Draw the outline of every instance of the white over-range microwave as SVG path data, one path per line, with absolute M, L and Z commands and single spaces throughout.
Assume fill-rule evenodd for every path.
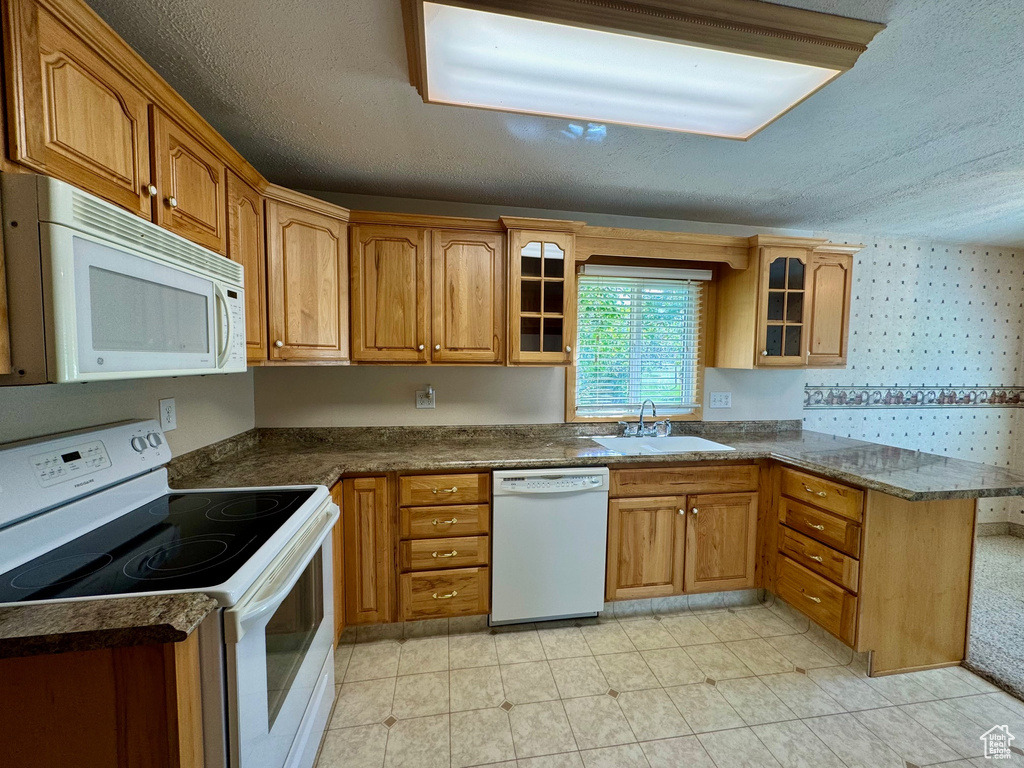
M 39 175 L 6 173 L 0 176 L 0 207 L 3 219 L 3 246 L 6 265 L 13 373 L 0 376 L 0 384 L 39 384 L 241 372 L 246 369 L 243 266 L 59 180 Z

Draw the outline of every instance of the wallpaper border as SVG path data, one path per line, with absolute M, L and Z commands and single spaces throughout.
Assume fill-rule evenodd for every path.
M 847 408 L 851 409 L 896 408 L 984 407 L 991 408 L 1015 408 L 1024 406 L 1024 387 L 1012 386 L 957 387 L 947 386 L 916 386 L 904 387 L 877 385 L 855 386 L 824 386 L 806 385 L 804 389 L 804 410 Z

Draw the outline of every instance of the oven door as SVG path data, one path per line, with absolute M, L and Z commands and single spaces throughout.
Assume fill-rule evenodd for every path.
M 305 763 L 301 756 L 314 754 L 327 718 L 313 728 L 319 712 L 333 700 L 333 679 L 323 682 L 324 675 L 333 676 L 333 604 L 332 529 L 339 516 L 337 506 L 329 503 L 298 533 L 282 556 L 233 608 L 224 611 L 224 634 L 226 646 L 229 742 L 232 768 L 279 768 Z M 311 746 L 298 741 L 313 741 Z
M 49 255 L 51 275 L 48 302 L 52 310 L 55 341 L 56 381 L 64 382 L 219 372 L 230 355 L 234 319 L 226 292 L 216 280 L 162 263 L 124 246 L 119 246 L 63 226 L 46 223 L 39 225 L 43 252 Z

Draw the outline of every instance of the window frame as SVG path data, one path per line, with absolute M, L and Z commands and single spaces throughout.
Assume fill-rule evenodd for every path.
M 715 326 L 713 320 L 716 304 L 716 280 L 717 272 L 713 271 L 712 279 L 705 283 L 700 322 L 700 339 L 697 352 L 696 379 L 696 401 L 701 404 L 688 414 L 678 414 L 667 416 L 673 422 L 703 421 L 704 380 L 708 357 L 708 350 L 713 349 L 713 337 Z M 581 416 L 576 413 L 576 383 L 577 367 L 575 362 L 578 345 L 578 338 L 574 338 L 573 362 L 566 369 L 564 423 L 604 423 L 635 422 L 639 421 L 639 413 L 615 416 Z M 574 282 L 574 304 L 578 306 L 578 273 Z M 705 265 L 686 262 L 685 267 L 701 268 Z M 613 263 L 634 265 L 635 262 L 617 260 Z M 650 414 L 645 412 L 645 421 L 650 422 Z M 659 264 L 658 266 L 668 266 L 672 262 Z M 578 334 L 578 322 L 573 332 Z M 577 262 L 577 270 L 580 265 L 584 262 Z

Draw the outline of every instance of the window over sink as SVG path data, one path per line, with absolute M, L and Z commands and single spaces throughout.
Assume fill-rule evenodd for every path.
M 571 420 L 610 420 L 638 415 L 642 403 L 649 398 L 656 403 L 659 417 L 674 416 L 689 419 L 698 418 L 701 406 L 703 310 L 704 287 L 711 274 L 709 270 L 693 270 L 586 265 L 577 280 L 578 326 L 575 380 L 569 383 L 575 394 L 567 417 Z

